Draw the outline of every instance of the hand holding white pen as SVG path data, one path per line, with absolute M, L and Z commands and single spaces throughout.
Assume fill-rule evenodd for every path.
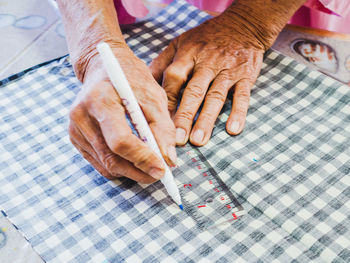
M 157 143 L 146 120 L 134 94 L 117 60 L 107 43 L 101 43 L 96 47 L 102 59 L 106 71 L 113 85 L 127 110 L 130 117 L 135 128 L 138 132 L 140 137 L 153 151 L 157 153 L 160 158 L 162 158 L 165 169 L 165 175 L 161 178 L 161 182 L 163 183 L 169 194 L 182 210 L 183 209 L 180 195 L 172 174 L 169 168 L 163 159 Z
M 125 109 L 119 96 L 108 77 L 101 58 L 98 54 L 89 58 L 88 66 L 84 68 L 84 78 L 79 78 L 83 84 L 71 108 L 70 113 L 69 133 L 71 142 L 80 152 L 85 159 L 89 161 L 100 174 L 107 178 L 112 180 L 118 177 L 125 177 L 144 184 L 152 183 L 164 176 L 165 167 L 161 158 L 137 136 L 133 134 L 125 115 Z M 145 63 L 135 56 L 131 49 L 125 45 L 121 46 L 110 43 L 112 51 L 117 57 L 122 66 L 123 70 L 149 124 L 163 156 L 169 165 L 174 165 L 176 161 L 175 140 L 175 126 L 169 115 L 165 90 L 154 80 L 150 70 Z M 76 73 L 83 69 L 75 68 Z

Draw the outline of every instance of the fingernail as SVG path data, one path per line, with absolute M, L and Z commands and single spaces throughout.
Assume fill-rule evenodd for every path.
M 175 165 L 177 160 L 177 156 L 175 147 L 173 146 L 169 146 L 168 148 L 167 155 L 168 153 L 168 157 L 173 164 Z
M 156 179 L 161 179 L 163 177 L 164 173 L 164 171 L 158 168 L 152 168 L 149 173 L 150 175 L 151 176 Z
M 237 133 L 239 132 L 239 128 L 240 126 L 239 122 L 235 121 L 231 123 L 230 130 L 231 132 L 236 134 Z
M 183 144 L 185 140 L 186 136 L 186 132 L 185 130 L 181 128 L 177 128 L 176 131 L 176 143 L 179 144 Z
M 203 131 L 199 129 L 200 130 L 197 130 L 193 133 L 192 138 L 193 141 L 197 143 L 201 143 L 203 141 L 204 133 Z

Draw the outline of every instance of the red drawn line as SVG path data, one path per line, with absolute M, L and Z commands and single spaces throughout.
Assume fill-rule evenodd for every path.
M 238 219 L 237 215 L 234 213 L 232 213 L 232 215 L 234 219 L 234 220 Z
M 201 206 L 196 206 L 199 208 L 206 207 L 206 205 L 199 205 Z

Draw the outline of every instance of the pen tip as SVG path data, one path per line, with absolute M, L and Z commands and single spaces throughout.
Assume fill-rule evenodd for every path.
M 182 204 L 180 204 L 179 207 L 182 211 L 184 209 Z

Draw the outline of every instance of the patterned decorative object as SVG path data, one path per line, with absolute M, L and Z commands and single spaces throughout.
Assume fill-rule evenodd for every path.
M 108 181 L 98 174 L 88 162 L 83 159 L 70 143 L 67 132 L 69 108 L 80 86 L 66 57 L 5 80 L 0 87 L 0 206 L 46 262 L 168 262 L 350 262 L 350 89 L 338 82 L 273 51 L 268 51 L 265 57 L 261 73 L 253 90 L 246 128 L 240 136 L 231 137 L 225 132 L 225 125 L 230 109 L 230 101 L 226 104 L 213 132 L 213 136 L 207 145 L 199 149 L 248 213 L 229 224 L 225 224 L 206 230 L 199 229 L 191 216 L 179 210 L 164 190 L 160 182 L 150 185 L 141 185 L 125 179 Z M 208 16 L 181 0 L 173 3 L 153 19 L 132 26 L 124 31 L 129 45 L 143 61 L 150 62 L 172 38 L 204 21 Z
M 326 72 L 332 73 L 336 73 L 338 68 L 338 63 L 337 58 L 333 49 L 328 45 L 324 43 L 316 41 L 303 39 L 299 39 L 292 42 L 292 49 L 304 58 L 304 59 L 313 64 L 320 70 Z

